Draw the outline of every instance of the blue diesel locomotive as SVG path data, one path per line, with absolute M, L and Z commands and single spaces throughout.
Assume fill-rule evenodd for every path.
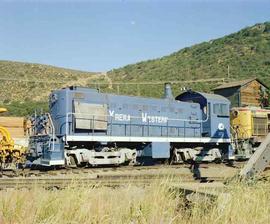
M 32 134 L 29 141 L 30 160 L 44 166 L 84 166 L 111 165 L 143 163 L 168 160 L 174 163 L 180 163 L 191 160 L 212 161 L 230 157 L 230 125 L 229 112 L 230 102 L 222 96 L 190 91 L 180 94 L 174 100 L 169 84 L 165 84 L 164 98 L 160 99 L 118 95 L 102 93 L 95 89 L 76 87 L 63 88 L 52 92 L 49 98 L 49 114 L 35 116 L 32 121 Z

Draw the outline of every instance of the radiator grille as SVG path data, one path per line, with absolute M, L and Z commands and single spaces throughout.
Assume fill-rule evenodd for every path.
M 256 136 L 263 136 L 268 134 L 267 119 L 267 117 L 253 117 L 253 135 Z

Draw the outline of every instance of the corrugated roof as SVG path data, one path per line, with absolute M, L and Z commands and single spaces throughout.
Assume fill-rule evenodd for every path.
M 256 78 L 253 78 L 249 79 L 237 81 L 232 82 L 223 84 L 213 89 L 214 90 L 223 89 L 227 88 L 238 87 L 238 86 L 240 87 L 245 85 L 249 83 L 254 80 L 256 80 L 266 87 L 267 87 L 266 85 Z

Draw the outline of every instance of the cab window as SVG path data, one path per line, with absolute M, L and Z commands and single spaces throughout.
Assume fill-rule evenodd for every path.
M 214 104 L 213 106 L 214 114 L 215 114 L 219 116 L 229 116 L 229 112 L 228 105 L 226 104 Z

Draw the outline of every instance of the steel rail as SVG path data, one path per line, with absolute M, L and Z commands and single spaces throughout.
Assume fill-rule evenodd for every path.
M 197 183 L 192 177 L 176 178 L 170 177 L 162 175 L 159 176 L 155 175 L 133 176 L 127 175 L 120 175 L 118 176 L 110 176 L 99 178 L 88 177 L 72 178 L 73 177 L 67 178 L 8 178 L 4 178 L 0 179 L 0 189 L 3 190 L 9 188 L 17 188 L 15 189 L 28 188 L 41 187 L 47 189 L 55 188 L 60 189 L 70 186 L 79 187 L 77 186 L 88 187 L 98 187 L 105 186 L 110 187 L 125 186 L 129 184 L 136 185 L 149 185 L 157 181 L 162 181 L 167 177 L 170 183 L 179 183 L 192 182 Z M 210 178 L 210 182 L 216 181 L 220 182 L 223 181 L 223 178 L 215 177 Z

